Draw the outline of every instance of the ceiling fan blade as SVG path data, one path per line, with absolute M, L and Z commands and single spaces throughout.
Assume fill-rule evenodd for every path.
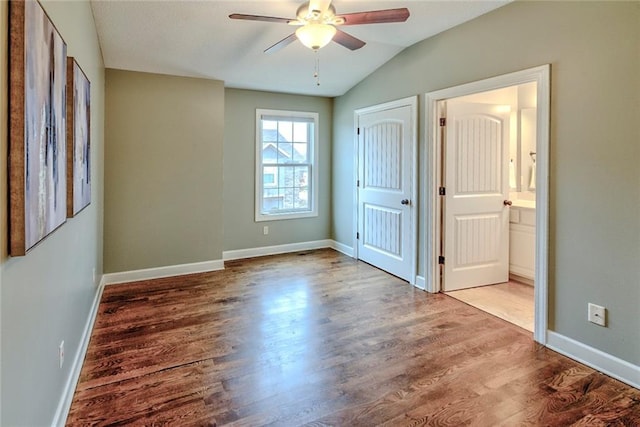
M 356 50 L 361 48 L 367 43 L 339 29 L 337 29 L 336 33 L 333 38 L 333 41 L 351 50 Z
M 293 21 L 297 21 L 296 19 L 284 18 L 265 16 L 255 15 L 241 14 L 235 13 L 228 16 L 232 19 L 243 20 L 259 21 L 268 22 L 283 23 L 288 24 Z
M 269 54 L 274 53 L 278 51 L 287 46 L 296 40 L 297 38 L 295 33 L 294 33 L 290 35 L 271 46 L 264 50 L 264 53 L 268 53 Z
M 379 23 L 405 22 L 411 14 L 407 8 L 398 8 L 396 9 L 391 9 L 342 14 L 336 17 L 344 19 L 344 23 L 341 25 L 355 25 Z

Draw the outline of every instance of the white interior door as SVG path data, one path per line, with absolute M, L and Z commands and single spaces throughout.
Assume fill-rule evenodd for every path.
M 415 164 L 415 99 L 412 104 L 376 110 L 357 115 L 358 134 L 358 229 L 357 248 L 358 258 L 412 283 L 414 279 L 416 258 L 415 251 L 415 204 L 413 198 L 414 187 L 413 183 Z
M 444 265 L 443 290 L 448 291 L 508 281 L 509 227 L 509 208 L 505 203 L 508 198 L 508 160 L 510 107 L 487 104 L 472 104 L 450 99 L 446 105 L 445 159 L 444 184 L 445 188 L 444 215 Z

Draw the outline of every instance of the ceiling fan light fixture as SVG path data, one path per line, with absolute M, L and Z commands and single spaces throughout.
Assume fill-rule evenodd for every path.
M 295 32 L 297 37 L 301 42 L 302 44 L 311 49 L 317 50 L 327 45 L 333 38 L 336 33 L 336 28 L 333 26 L 328 24 L 314 23 L 310 23 L 299 28 Z

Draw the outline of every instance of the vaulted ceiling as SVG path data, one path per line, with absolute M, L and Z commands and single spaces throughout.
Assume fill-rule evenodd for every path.
M 482 0 L 468 1 L 395 0 L 391 1 L 334 0 L 333 4 L 339 14 L 392 8 L 407 7 L 411 14 L 407 22 L 349 26 L 342 29 L 368 43 L 362 49 L 352 51 L 333 42 L 315 53 L 297 41 L 274 53 L 265 54 L 264 50 L 295 31 L 295 27 L 280 23 L 231 20 L 228 16 L 232 13 L 238 13 L 293 18 L 302 1 L 280 0 L 243 1 L 215 0 L 198 1 L 176 0 L 144 1 L 128 0 L 91 0 L 105 65 L 110 68 L 222 80 L 227 87 L 324 96 L 339 96 L 408 46 L 502 6 L 511 0 L 486 1 Z M 320 85 L 316 84 L 314 74 L 316 59 L 319 59 Z

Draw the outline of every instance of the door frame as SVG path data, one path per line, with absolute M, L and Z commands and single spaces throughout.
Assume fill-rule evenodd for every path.
M 418 101 L 418 96 L 413 96 L 375 105 L 354 110 L 354 168 L 353 177 L 354 199 L 353 208 L 354 212 L 353 221 L 353 257 L 359 260 L 358 247 L 358 240 L 355 234 L 358 232 L 359 218 L 359 193 L 357 184 L 359 167 L 359 137 L 358 133 L 359 117 L 361 115 L 407 106 L 411 107 L 411 118 L 412 122 L 410 128 L 413 145 L 412 151 L 411 174 L 411 192 L 412 208 L 410 215 L 414 230 L 413 237 L 410 242 L 411 253 L 407 255 L 411 258 L 412 269 L 409 278 L 409 283 L 415 286 L 417 273 L 417 240 L 418 218 L 417 214 L 418 208 L 418 179 L 417 175 L 418 153 L 417 123 L 418 115 L 417 111 Z
M 425 210 L 426 235 L 425 240 L 425 289 L 429 292 L 440 292 L 440 268 L 438 261 L 441 235 L 440 218 L 442 202 L 436 191 L 441 175 L 441 137 L 439 121 L 441 114 L 441 101 L 462 96 L 533 82 L 537 83 L 536 188 L 536 247 L 534 301 L 534 328 L 533 339 L 538 342 L 545 345 L 548 325 L 548 252 L 549 230 L 549 143 L 550 121 L 550 63 L 541 66 L 431 92 L 425 94 L 425 120 L 427 144 L 427 153 L 423 170 L 428 171 L 425 175 L 425 195 L 427 206 L 433 207 Z

